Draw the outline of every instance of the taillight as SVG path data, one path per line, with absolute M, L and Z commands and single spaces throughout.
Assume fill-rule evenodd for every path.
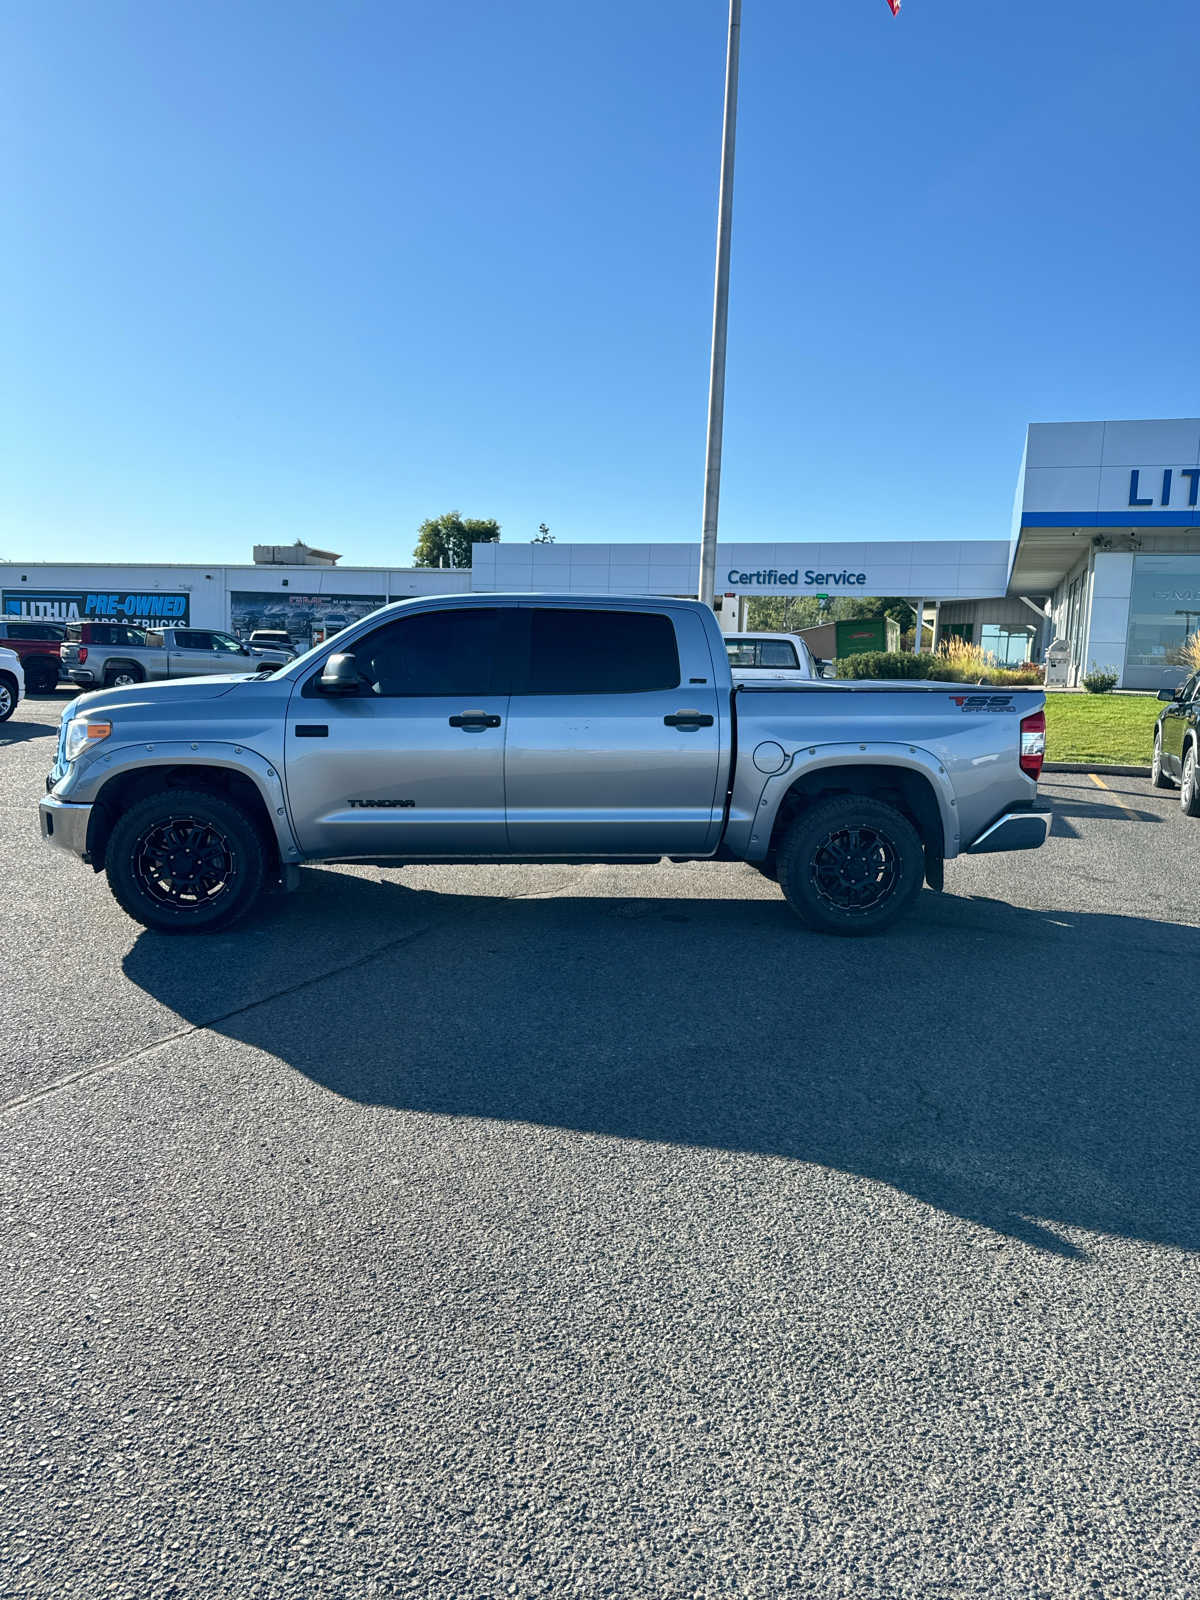
M 81 663 L 86 662 L 88 651 L 86 646 L 81 645 L 78 648 L 77 660 Z
M 1045 754 L 1045 736 L 1046 726 L 1044 710 L 1039 710 L 1022 719 L 1020 726 L 1020 768 L 1036 782 L 1040 778 Z

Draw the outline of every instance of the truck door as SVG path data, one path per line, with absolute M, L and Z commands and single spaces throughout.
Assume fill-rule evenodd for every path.
M 719 842 L 725 796 L 716 790 L 729 696 L 717 690 L 705 631 L 698 615 L 596 604 L 565 607 L 533 602 L 520 609 L 527 626 L 523 662 L 509 707 L 505 764 L 509 849 L 518 856 L 624 856 L 707 853 Z
M 517 616 L 515 608 L 470 605 L 418 611 L 383 624 L 344 648 L 358 666 L 361 692 L 347 697 L 330 697 L 318 691 L 319 667 L 291 694 L 286 729 L 285 778 L 294 829 L 305 853 L 321 857 L 426 856 L 467 857 L 505 854 L 503 756 L 508 706 L 505 631 Z
M 218 650 L 214 634 L 210 630 L 176 629 L 168 637 L 169 675 L 173 678 L 209 675 L 237 670 L 230 663 L 232 659 Z

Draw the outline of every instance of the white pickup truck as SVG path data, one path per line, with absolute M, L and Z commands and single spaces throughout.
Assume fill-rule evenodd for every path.
M 120 905 L 147 926 L 172 932 L 226 927 L 251 908 L 269 877 L 291 881 L 300 862 L 586 862 L 743 859 L 776 879 L 793 908 L 809 926 L 846 935 L 879 931 L 911 906 L 924 882 L 941 889 L 944 863 L 961 853 L 1038 847 L 1049 819 L 1036 803 L 1045 727 L 1041 690 L 995 692 L 942 683 L 822 682 L 734 684 L 716 615 L 695 601 L 641 598 L 476 594 L 416 599 L 387 606 L 272 673 L 129 686 L 84 696 L 65 709 L 56 760 L 40 810 L 43 835 L 106 873 Z

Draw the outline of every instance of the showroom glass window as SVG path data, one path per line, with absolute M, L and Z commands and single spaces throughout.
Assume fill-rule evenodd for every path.
M 507 692 L 507 687 L 499 684 L 498 657 L 501 612 L 496 607 L 464 608 L 427 611 L 393 621 L 357 641 L 348 652 L 354 655 L 366 691 L 382 697 L 450 696 L 467 698 Z
M 1000 666 L 1020 666 L 1029 659 L 1035 628 L 1013 628 L 996 625 L 984 625 L 981 630 L 981 649 L 995 657 Z
M 649 692 L 677 687 L 681 679 L 674 627 L 668 616 L 649 612 L 588 609 L 560 610 L 548 607 L 531 609 L 528 693 L 589 695 Z
M 1139 556 L 1134 558 L 1126 664 L 1128 668 L 1156 669 L 1167 671 L 1176 664 L 1173 659 L 1189 634 L 1200 631 L 1200 553 L 1180 556 Z

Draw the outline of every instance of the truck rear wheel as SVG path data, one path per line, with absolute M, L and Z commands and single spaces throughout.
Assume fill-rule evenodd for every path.
M 140 669 L 135 666 L 124 664 L 119 664 L 107 669 L 104 678 L 104 687 L 121 687 L 133 685 L 142 681 L 143 675 Z
M 778 879 L 790 906 L 808 926 L 820 931 L 851 936 L 879 933 L 906 912 L 918 893 L 924 878 L 924 851 L 915 826 L 893 806 L 868 796 L 842 795 L 828 799 L 799 814 L 788 830 L 778 850 Z
M 27 693 L 40 695 L 54 692 L 58 681 L 58 671 L 52 664 L 42 660 L 29 659 L 24 664 Z
M 110 835 L 106 853 L 106 869 L 111 892 L 125 911 L 146 927 L 162 932 L 211 932 L 227 928 L 250 910 L 261 893 L 264 877 L 264 845 L 252 820 L 237 805 L 204 790 L 167 789 L 137 802 L 119 818 Z

